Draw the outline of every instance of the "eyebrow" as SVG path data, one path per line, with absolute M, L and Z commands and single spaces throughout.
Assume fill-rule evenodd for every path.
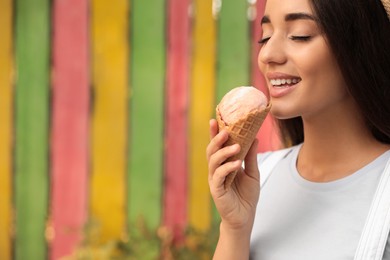
M 316 19 L 313 15 L 306 13 L 298 12 L 300 13 L 290 13 L 286 15 L 284 20 L 287 22 L 287 21 L 304 20 L 309 20 L 316 21 Z M 261 24 L 270 23 L 271 21 L 269 17 L 268 16 L 264 16 L 261 20 Z

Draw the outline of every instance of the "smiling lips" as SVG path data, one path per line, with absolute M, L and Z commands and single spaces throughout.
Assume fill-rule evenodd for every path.
M 284 87 L 296 84 L 302 80 L 299 78 L 289 78 L 287 79 L 271 79 L 270 82 L 273 87 Z
M 288 94 L 294 90 L 296 85 L 302 80 L 300 77 L 298 77 L 282 73 L 278 73 L 274 72 L 276 73 L 269 73 L 268 72 L 267 77 L 271 86 L 269 90 L 269 93 L 271 97 L 275 98 L 279 98 L 284 96 Z

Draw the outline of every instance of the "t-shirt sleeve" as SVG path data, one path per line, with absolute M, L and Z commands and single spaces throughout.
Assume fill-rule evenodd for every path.
M 272 152 L 263 152 L 265 153 L 261 153 L 257 154 L 257 161 L 259 166 L 262 165 L 263 162 L 270 156 Z

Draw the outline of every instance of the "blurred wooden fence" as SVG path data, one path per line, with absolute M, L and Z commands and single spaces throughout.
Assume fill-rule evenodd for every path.
M 83 226 L 91 219 L 97 219 L 102 225 L 101 241 L 124 236 L 129 228 L 141 215 L 151 229 L 167 225 L 178 237 L 186 226 L 191 226 L 200 230 L 207 230 L 213 221 L 218 219 L 213 209 L 207 185 L 207 163 L 205 159 L 205 149 L 209 140 L 208 122 L 214 115 L 214 107 L 224 93 L 236 86 L 250 84 L 265 90 L 257 65 L 258 40 L 260 35 L 259 19 L 264 7 L 264 1 L 175 0 L 90 0 L 0 0 L 0 259 L 57 259 L 72 252 L 81 239 Z M 268 118 L 260 133 L 260 151 L 272 149 L 279 144 L 272 126 L 272 120 Z

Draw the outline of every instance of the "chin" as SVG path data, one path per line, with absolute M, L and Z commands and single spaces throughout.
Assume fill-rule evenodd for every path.
M 275 119 L 283 120 L 298 117 L 301 115 L 297 113 L 288 108 L 272 104 L 272 106 L 270 112 Z

